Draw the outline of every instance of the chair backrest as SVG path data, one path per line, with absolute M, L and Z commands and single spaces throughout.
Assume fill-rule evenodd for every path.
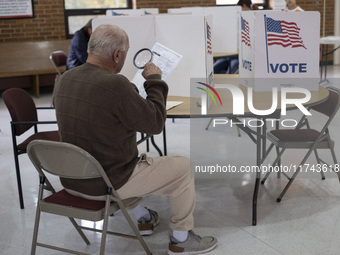
M 311 107 L 310 109 L 312 109 L 325 115 L 331 118 L 332 117 L 336 114 L 340 106 L 340 91 L 338 88 L 332 87 L 328 87 L 329 95 L 329 96 L 325 101 L 321 103 Z
M 27 152 L 31 161 L 41 176 L 44 176 L 42 169 L 49 173 L 60 177 L 74 179 L 86 179 L 102 177 L 104 180 L 107 186 L 112 188 L 112 185 L 107 176 L 104 170 L 98 161 L 86 151 L 74 145 L 68 143 L 43 140 L 34 140 L 28 145 Z
M 49 58 L 55 68 L 58 75 L 61 75 L 61 73 L 58 67 L 65 66 L 66 66 L 67 56 L 63 51 L 56 51 L 52 52 Z
M 3 91 L 2 97 L 9 111 L 12 121 L 14 122 L 37 121 L 38 119 L 37 113 L 36 106 L 30 94 L 24 90 L 19 88 L 11 88 Z M 15 135 L 18 136 L 22 134 L 32 127 L 35 124 L 25 124 L 21 125 L 15 125 Z

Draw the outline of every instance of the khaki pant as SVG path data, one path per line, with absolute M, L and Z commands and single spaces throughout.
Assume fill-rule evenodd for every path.
M 130 178 L 127 183 L 117 190 L 118 195 L 123 199 L 134 197 L 143 197 L 151 194 L 165 196 L 169 197 L 169 202 L 171 213 L 169 227 L 173 230 L 183 231 L 192 229 L 194 226 L 193 212 L 195 207 L 196 199 L 194 180 L 193 174 L 191 172 L 191 164 L 189 159 L 185 157 L 148 157 L 144 154 L 142 154 Z
M 117 192 L 121 199 L 126 199 L 130 198 L 143 197 L 151 194 L 165 196 L 169 197 L 169 203 L 171 212 L 171 216 L 169 226 L 172 230 L 184 231 L 193 229 L 194 225 L 193 213 L 196 201 L 196 197 L 194 179 L 191 169 L 191 163 L 189 159 L 185 157 L 147 157 L 143 153 L 127 183 L 117 190 Z M 105 200 L 105 196 L 100 196 L 96 197 L 83 194 L 69 189 L 64 189 L 71 194 L 90 199 L 101 200 Z M 139 203 L 141 199 L 135 199 L 131 204 L 131 199 L 126 206 L 133 208 Z

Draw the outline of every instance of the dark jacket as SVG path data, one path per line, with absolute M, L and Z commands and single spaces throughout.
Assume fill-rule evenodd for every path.
M 72 38 L 70 47 L 67 60 L 66 66 L 67 70 L 71 69 L 77 66 L 84 64 L 86 61 L 88 56 L 87 49 L 88 45 L 89 37 L 87 30 L 84 28 L 81 29 L 75 32 L 74 37 Z

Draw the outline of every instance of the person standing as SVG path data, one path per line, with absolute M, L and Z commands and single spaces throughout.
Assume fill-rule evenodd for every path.
M 297 5 L 296 0 L 285 0 L 287 5 L 286 4 L 286 9 L 283 11 L 288 12 L 297 12 L 304 11 L 301 7 Z
M 252 1 L 250 0 L 239 0 L 237 4 L 238 5 L 242 7 L 242 11 L 254 10 L 258 10 L 259 9 L 257 5 L 252 4 Z

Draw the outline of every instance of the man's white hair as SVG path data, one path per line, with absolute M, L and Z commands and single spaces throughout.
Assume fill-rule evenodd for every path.
M 124 50 L 128 50 L 128 37 L 126 33 L 123 29 L 116 25 L 110 24 L 103 24 L 98 26 L 92 34 L 89 41 L 88 46 L 88 53 L 96 55 L 101 57 L 107 59 L 112 57 L 113 53 L 116 49 Z

